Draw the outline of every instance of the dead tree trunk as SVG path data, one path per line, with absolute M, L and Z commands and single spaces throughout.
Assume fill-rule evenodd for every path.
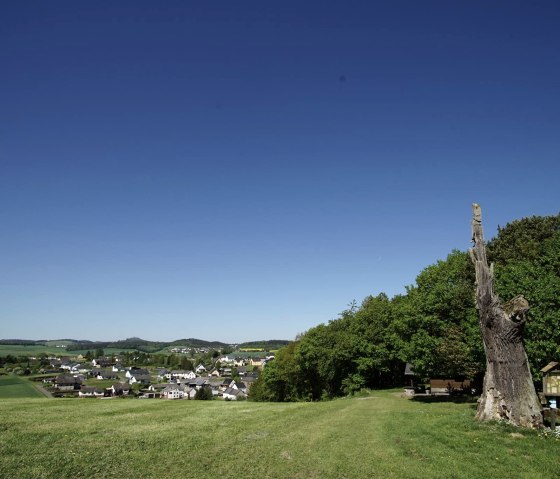
M 473 204 L 473 213 L 472 228 L 474 247 L 469 250 L 476 272 L 476 305 L 479 312 L 479 320 L 486 356 L 486 370 L 482 392 L 475 418 L 481 421 L 504 419 L 515 425 L 526 427 L 542 427 L 541 407 L 534 386 L 522 338 L 529 305 L 523 296 L 518 296 L 502 305 L 500 299 L 494 292 L 494 282 L 493 265 L 488 265 L 483 237 L 480 205 Z

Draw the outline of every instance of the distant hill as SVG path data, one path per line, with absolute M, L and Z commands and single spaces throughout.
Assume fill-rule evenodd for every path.
M 9 345 L 20 345 L 27 346 L 40 345 L 43 343 L 31 340 L 15 339 L 0 339 L 0 344 Z
M 174 341 L 167 344 L 170 346 L 183 346 L 203 348 L 207 347 L 208 348 L 220 349 L 221 348 L 229 347 L 232 345 L 226 343 L 215 341 L 211 342 L 193 338 L 187 339 L 182 339 Z
M 232 348 L 234 346 L 241 348 L 250 348 L 277 349 L 291 342 L 287 340 L 268 340 L 247 342 L 237 345 L 225 343 L 217 341 L 207 341 L 195 338 L 181 339 L 169 342 L 153 341 L 145 340 L 137 337 L 133 337 L 122 340 L 112 341 L 97 341 L 68 339 L 52 340 L 1 339 L 0 344 L 5 345 L 32 346 L 41 346 L 58 342 L 65 342 L 67 351 L 105 349 L 105 348 L 126 349 L 134 349 L 145 352 L 152 353 L 170 347 L 182 346 L 186 347 L 216 349 Z

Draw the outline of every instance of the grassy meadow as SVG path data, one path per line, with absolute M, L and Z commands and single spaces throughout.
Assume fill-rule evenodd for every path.
M 0 378 L 0 400 L 4 399 L 19 398 L 37 398 L 44 397 L 33 385 L 29 380 L 15 375 L 2 375 Z
M 68 351 L 64 348 L 57 347 L 54 345 L 33 345 L 9 344 L 0 344 L 0 356 L 5 356 L 9 355 L 16 356 L 38 356 L 43 353 L 54 356 L 76 356 L 79 354 L 83 354 L 87 353 L 88 349 L 83 349 L 72 351 Z M 120 353 L 122 351 L 126 352 L 129 351 L 135 351 L 135 349 L 111 348 L 106 348 L 102 351 L 107 355 Z M 89 350 L 95 352 L 95 348 Z
M 51 345 L 10 345 L 0 344 L 0 356 L 5 356 L 9 355 L 18 356 L 37 356 L 42 353 L 53 355 L 68 355 L 66 348 L 58 347 Z
M 87 353 L 88 349 L 67 351 L 66 348 L 56 346 L 56 342 L 51 342 L 54 344 L 36 345 L 8 345 L 0 344 L 0 356 L 8 356 L 6 355 L 36 357 L 43 353 L 48 355 L 59 356 L 75 356 Z M 135 351 L 134 349 L 112 348 L 104 348 L 104 352 L 106 355 L 117 354 L 121 352 L 131 352 Z M 95 347 L 89 350 L 91 351 L 95 351 Z
M 490 476 L 501 478 L 558 478 L 557 454 L 560 442 L 539 437 L 536 432 L 515 429 L 499 424 L 478 424 L 473 419 L 474 406 L 469 404 L 415 402 L 400 397 L 399 393 L 382 391 L 363 398 L 344 399 L 319 403 L 275 403 L 183 401 L 121 399 L 6 399 L 0 401 L 0 477 L 24 478 L 119 478 L 123 476 L 139 478 L 163 477 L 180 478 L 190 475 L 202 478 L 225 477 L 266 478 L 416 478 L 421 477 L 454 478 L 477 478 Z

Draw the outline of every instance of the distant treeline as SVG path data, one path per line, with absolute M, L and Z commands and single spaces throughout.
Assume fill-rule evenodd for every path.
M 314 400 L 351 394 L 363 388 L 376 388 L 403 385 L 405 363 L 411 363 L 420 380 L 431 377 L 468 378 L 480 383 L 485 367 L 485 358 L 475 305 L 475 273 L 468 252 L 455 250 L 447 258 L 427 267 L 417 276 L 415 284 L 408 286 L 405 294 L 390 298 L 383 293 L 365 298 L 360 304 L 352 302 L 339 318 L 311 329 L 277 353 L 275 360 L 268 364 L 251 390 L 252 399 L 275 401 Z M 496 292 L 505 302 L 521 293 L 528 300 L 530 307 L 525 328 L 525 345 L 534 380 L 540 380 L 540 369 L 552 361 L 560 361 L 560 215 L 525 218 L 498 229 L 498 235 L 488 243 L 488 259 L 495 264 Z
M 13 339 L 0 339 L 0 344 L 5 345 L 11 345 L 28 346 L 43 345 L 44 343 L 36 341 L 31 340 Z
M 82 343 L 80 342 L 87 343 L 92 343 L 91 341 L 70 339 L 61 338 L 56 340 L 37 340 L 15 339 L 0 339 L 0 345 L 9 345 L 32 346 L 43 346 L 51 342 L 63 342 Z
M 192 338 L 187 339 L 182 339 L 174 341 L 171 343 L 169 343 L 169 346 L 183 346 L 199 348 L 208 348 L 219 349 L 228 348 L 232 345 L 226 343 L 215 341 L 208 341 Z
M 241 349 L 261 349 L 265 350 L 276 349 L 286 346 L 291 342 L 289 340 L 268 340 L 264 341 L 255 341 L 242 343 L 237 346 Z
M 230 347 L 226 343 L 216 342 L 211 342 L 192 338 L 190 339 L 183 339 L 170 342 L 162 342 L 145 340 L 138 338 L 128 338 L 128 339 L 110 342 L 93 342 L 89 341 L 81 342 L 77 342 L 67 346 L 66 350 L 71 351 L 87 349 L 103 349 L 107 348 L 122 349 L 135 349 L 139 351 L 150 353 L 156 352 L 169 347 L 180 346 L 198 348 L 207 348 L 220 349 Z

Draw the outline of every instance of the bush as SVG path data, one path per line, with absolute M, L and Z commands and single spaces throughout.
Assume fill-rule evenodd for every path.
M 213 396 L 211 388 L 207 387 L 201 387 L 196 393 L 196 394 L 194 398 L 196 400 L 212 400 Z

